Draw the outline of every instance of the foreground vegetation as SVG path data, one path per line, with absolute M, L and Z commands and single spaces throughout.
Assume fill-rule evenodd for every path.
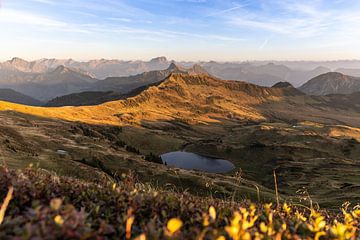
M 245 202 L 233 202 L 221 199 L 198 197 L 185 192 L 167 191 L 139 182 L 132 173 L 122 175 L 120 182 L 116 183 L 104 176 L 98 178 L 92 182 L 85 182 L 74 178 L 60 177 L 53 173 L 39 169 L 12 170 L 2 167 L 0 171 L 0 181 L 2 185 L 0 192 L 2 204 L 0 212 L 0 239 L 136 239 L 287 239 L 360 239 L 360 211 L 358 207 L 345 204 L 339 209 L 339 213 L 329 212 L 311 207 L 297 205 L 288 203 L 272 204 L 265 204 Z

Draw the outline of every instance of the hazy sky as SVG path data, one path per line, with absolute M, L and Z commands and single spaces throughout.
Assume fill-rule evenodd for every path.
M 28 59 L 36 59 L 45 57 L 68 58 L 83 60 L 95 58 L 146 59 L 163 55 L 176 60 L 288 60 L 301 59 L 305 60 L 360 59 L 360 0 L 245 0 L 241 1 L 229 0 L 0 0 L 0 59 L 4 60 L 16 56 Z

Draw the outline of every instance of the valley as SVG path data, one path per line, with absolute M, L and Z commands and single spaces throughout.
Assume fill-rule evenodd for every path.
M 178 0 L 166 1 L 144 0 L 63 0 L 0 0 L 0 186 L 0 240 L 303 240 L 360 240 L 360 53 L 359 49 L 360 1 L 290 0 Z
M 345 201 L 358 201 L 360 186 L 357 170 L 360 156 L 360 115 L 356 104 L 352 104 L 343 96 L 339 98 L 335 96 L 315 97 L 305 95 L 288 84 L 280 84 L 272 88 L 261 87 L 242 82 L 220 80 L 206 75 L 173 74 L 157 84 L 146 87 L 136 95 L 125 99 L 94 106 L 47 108 L 32 107 L 2 102 L 0 105 L 2 122 L 2 157 L 10 167 L 23 168 L 30 164 L 54 171 L 62 175 L 77 176 L 85 179 L 89 177 L 89 168 L 95 168 L 115 177 L 132 170 L 144 181 L 163 186 L 170 183 L 176 185 L 178 189 L 187 189 L 198 194 L 206 194 L 209 190 L 209 183 L 212 192 L 224 197 L 234 196 L 240 199 L 245 196 L 254 199 L 258 198 L 257 186 L 262 200 L 274 198 L 273 170 L 277 173 L 280 196 L 288 201 L 300 201 L 299 191 L 306 191 L 313 201 L 329 209 L 337 207 Z M 170 168 L 161 164 L 149 162 L 150 155 L 159 155 L 181 150 L 230 161 L 235 166 L 234 170 L 224 174 L 215 174 Z M 347 108 L 332 106 L 335 100 Z M 66 153 L 59 155 L 58 150 Z

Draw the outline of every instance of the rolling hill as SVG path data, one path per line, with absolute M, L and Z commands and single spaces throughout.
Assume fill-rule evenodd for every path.
M 33 106 L 40 106 L 44 104 L 40 101 L 31 97 L 15 91 L 11 89 L 0 89 L 0 100 L 9 102 L 21 104 Z
M 346 75 L 336 72 L 328 72 L 330 73 L 323 74 L 314 78 L 310 80 L 298 89 L 309 95 L 318 95 L 339 94 L 350 94 L 355 92 L 360 91 L 360 78 Z
M 332 109 L 331 105 L 327 102 L 329 98 L 317 98 L 305 95 L 292 87 L 262 87 L 244 82 L 219 80 L 208 75 L 195 75 L 180 73 L 173 73 L 163 80 L 139 89 L 136 93 L 124 100 L 110 102 L 95 106 L 71 108 L 37 108 L 37 109 L 4 103 L 0 105 L 1 109 L 10 109 L 39 116 L 57 118 L 73 121 L 83 121 L 88 123 L 111 124 L 119 125 L 133 123 L 137 124 L 143 121 L 160 121 L 179 119 L 186 122 L 217 122 L 221 119 L 230 119 L 262 121 L 271 119 L 275 116 L 290 120 L 294 118 L 301 120 L 319 118 L 329 122 L 332 117 L 344 122 L 344 116 L 338 116 Z M 303 115 L 299 115 L 298 111 L 303 111 Z M 356 109 L 350 105 L 348 109 Z M 320 111 L 316 106 L 323 107 Z M 355 112 L 354 117 L 360 115 Z
M 85 92 L 75 93 L 58 97 L 51 100 L 44 105 L 42 106 L 47 107 L 51 107 L 72 106 L 87 106 L 96 105 L 111 101 L 122 99 L 124 95 L 120 93 L 111 91 L 105 92 L 86 91 L 88 92 Z

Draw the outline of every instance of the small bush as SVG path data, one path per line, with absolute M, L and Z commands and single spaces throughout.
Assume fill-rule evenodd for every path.
M 140 151 L 134 147 L 127 145 L 125 149 L 126 149 L 126 151 L 138 154 L 140 154 Z
M 156 155 L 152 153 L 149 154 L 145 156 L 145 160 L 151 162 L 159 164 L 163 164 L 163 162 L 160 156 Z

